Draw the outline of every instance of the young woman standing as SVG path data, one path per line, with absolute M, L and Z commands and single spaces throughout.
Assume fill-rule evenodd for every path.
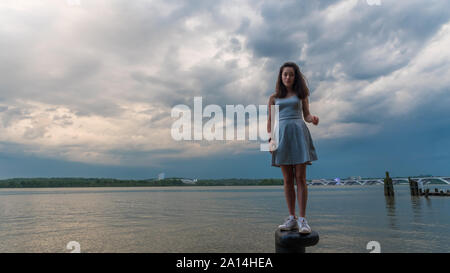
M 269 98 L 269 112 L 274 111 L 272 105 L 279 105 L 279 121 L 277 127 L 274 128 L 274 122 L 269 114 L 267 129 L 270 136 L 271 147 L 277 146 L 276 150 L 271 149 L 272 159 L 272 166 L 281 167 L 284 180 L 284 191 L 289 212 L 289 216 L 282 225 L 278 226 L 282 230 L 290 230 L 298 228 L 300 233 L 308 234 L 312 231 L 305 218 L 308 192 L 306 182 L 306 165 L 311 165 L 311 161 L 317 160 L 317 157 L 310 133 L 304 121 L 318 125 L 319 121 L 318 117 L 310 114 L 308 97 L 309 91 L 305 79 L 298 66 L 292 62 L 287 62 L 280 67 L 276 88 L 276 92 Z M 294 185 L 294 178 L 297 185 L 297 197 L 300 211 L 298 219 L 295 215 L 295 205 L 296 197 Z M 278 139 L 278 143 L 274 142 Z

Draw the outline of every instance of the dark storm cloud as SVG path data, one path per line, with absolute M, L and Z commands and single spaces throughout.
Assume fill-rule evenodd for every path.
M 347 81 L 358 80 L 366 80 L 370 82 L 380 77 L 388 75 L 395 71 L 406 67 L 415 56 L 427 45 L 430 38 L 434 36 L 444 23 L 448 22 L 449 16 L 447 12 L 450 8 L 450 3 L 443 1 L 433 1 L 425 3 L 418 1 L 399 2 L 383 1 L 380 7 L 369 6 L 363 1 L 358 1 L 349 11 L 345 12 L 334 21 L 329 18 L 333 10 L 325 14 L 324 9 L 334 2 L 326 2 L 308 1 L 308 5 L 303 2 L 272 3 L 262 5 L 261 12 L 264 19 L 262 26 L 248 35 L 249 39 L 248 46 L 260 57 L 268 57 L 272 60 L 278 60 L 280 64 L 287 60 L 294 60 L 300 57 L 302 45 L 307 45 L 302 63 L 298 60 L 299 66 L 312 75 L 307 79 L 313 83 L 310 87 L 313 92 L 317 83 L 324 80 L 329 81 L 337 80 L 330 70 L 339 64 L 341 75 Z M 343 109 L 336 121 L 372 124 L 381 123 L 386 116 L 386 107 L 392 106 L 389 102 L 390 98 L 384 94 L 355 98 L 355 92 L 338 93 L 341 100 L 351 102 L 353 110 Z M 426 104 L 425 109 L 433 106 Z
M 384 1 L 380 7 L 370 6 L 363 1 L 357 1 L 356 5 L 342 16 L 330 21 L 329 14 L 323 11 L 331 4 L 337 5 L 337 1 L 288 1 L 286 2 L 274 2 L 264 3 L 261 7 L 261 14 L 264 20 L 262 26 L 247 31 L 249 40 L 248 45 L 258 57 L 267 57 L 278 60 L 280 64 L 288 59 L 297 59 L 300 55 L 302 46 L 307 43 L 308 47 L 305 53 L 307 57 L 305 66 L 320 75 L 326 75 L 326 70 L 338 63 L 342 63 L 344 71 L 349 78 L 362 79 L 370 79 L 391 73 L 405 65 L 426 43 L 427 39 L 433 36 L 443 23 L 447 22 L 449 18 L 446 11 L 450 9 L 450 3 L 443 1 L 433 1 L 425 3 L 421 1 L 390 2 Z M 396 49 L 400 52 L 394 59 L 390 56 Z M 391 44 L 392 48 L 386 50 L 382 48 Z M 370 50 L 374 50 L 373 55 L 369 55 Z

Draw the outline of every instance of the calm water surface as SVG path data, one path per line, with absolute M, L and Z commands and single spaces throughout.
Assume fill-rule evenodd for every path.
M 242 252 L 274 252 L 274 232 L 288 214 L 282 186 L 238 186 L 231 187 L 88 188 L 0 189 L 0 252 L 71 252 L 65 248 L 69 241 L 80 242 L 81 252 L 219 252 L 223 253 Z M 379 241 L 382 252 L 450 252 L 450 197 L 410 197 L 408 186 L 400 185 L 395 186 L 396 198 L 386 198 L 383 194 L 383 186 L 310 186 L 307 215 L 311 227 L 320 234 L 320 243 L 314 247 L 307 248 L 307 252 L 370 252 L 366 248 L 368 241 Z M 447 185 L 430 186 L 430 188 L 450 189 Z

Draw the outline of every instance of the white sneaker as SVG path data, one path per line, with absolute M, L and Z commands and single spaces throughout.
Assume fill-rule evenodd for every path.
M 289 230 L 298 229 L 298 227 L 297 220 L 294 218 L 287 217 L 285 220 L 284 224 L 280 225 L 279 224 L 279 229 L 282 230 Z
M 297 220 L 299 228 L 299 232 L 302 234 L 309 234 L 311 233 L 311 229 L 306 220 L 307 219 L 302 219 L 304 220 Z

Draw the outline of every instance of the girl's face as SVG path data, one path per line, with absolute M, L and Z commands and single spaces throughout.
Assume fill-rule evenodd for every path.
M 295 79 L 295 73 L 293 68 L 291 67 L 284 67 L 282 71 L 282 80 L 283 84 L 287 87 L 292 87 Z

